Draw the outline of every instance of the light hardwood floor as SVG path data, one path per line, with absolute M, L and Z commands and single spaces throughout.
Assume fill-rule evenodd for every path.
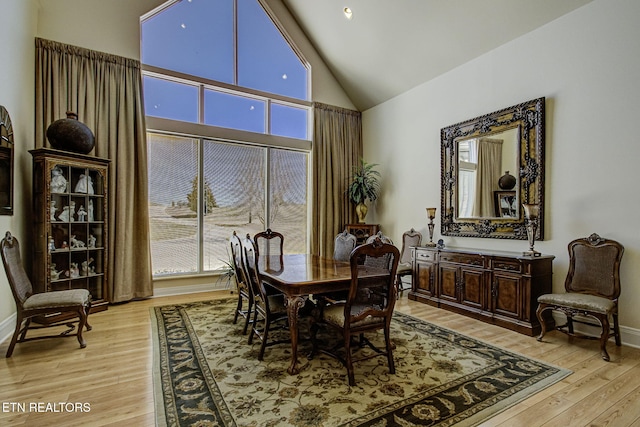
M 152 380 L 152 342 L 149 307 L 207 299 L 230 297 L 229 290 L 209 293 L 157 298 L 112 306 L 106 311 L 89 316 L 94 330 L 86 333 L 87 347 L 80 350 L 75 338 L 44 340 L 18 344 L 11 359 L 0 358 L 0 426 L 151 426 L 155 425 Z M 409 300 L 406 291 L 397 304 L 398 310 L 509 350 L 570 369 L 575 372 L 565 379 L 485 422 L 482 426 L 631 426 L 640 427 L 640 350 L 624 346 L 618 349 L 611 341 L 608 348 L 612 360 L 608 363 L 600 359 L 597 341 L 575 339 L 570 343 L 567 337 L 557 332 L 548 333 L 543 344 L 533 338 Z M 86 404 L 83 408 L 89 412 L 50 412 L 64 409 L 58 402 Z M 29 404 L 43 404 L 40 410 L 49 412 L 29 412 Z M 0 356 L 6 353 L 7 341 L 0 345 Z M 20 412 L 17 404 L 26 404 L 26 412 Z

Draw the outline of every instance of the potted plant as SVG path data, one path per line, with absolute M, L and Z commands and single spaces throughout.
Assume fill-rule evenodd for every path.
M 369 164 L 362 158 L 359 164 L 353 170 L 351 177 L 351 182 L 346 190 L 350 201 L 356 204 L 356 212 L 359 223 L 364 223 L 368 208 L 365 202 L 367 199 L 373 202 L 378 198 L 380 187 L 380 173 L 373 168 L 378 164 Z

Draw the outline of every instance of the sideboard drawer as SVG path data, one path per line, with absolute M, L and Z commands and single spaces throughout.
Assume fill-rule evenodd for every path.
M 415 255 L 416 261 L 431 261 L 431 262 L 435 261 L 436 257 L 436 252 L 432 251 L 424 250 L 417 248 L 415 251 Z
M 454 263 L 472 266 L 481 268 L 484 267 L 484 257 L 479 254 L 455 253 L 440 252 L 440 262 L 445 262 Z
M 522 273 L 522 265 L 517 259 L 507 258 L 501 258 L 497 257 L 492 260 L 492 269 L 498 271 L 510 272 L 517 273 Z

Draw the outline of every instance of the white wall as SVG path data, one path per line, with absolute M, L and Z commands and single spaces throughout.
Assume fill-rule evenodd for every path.
M 28 236 L 31 207 L 31 157 L 28 150 L 33 148 L 34 99 L 34 58 L 35 50 L 33 37 L 35 33 L 37 4 L 35 0 L 0 0 L 0 7 L 3 17 L 0 27 L 0 38 L 3 42 L 3 65 L 0 71 L 0 104 L 8 110 L 12 123 L 15 144 L 14 153 L 14 216 L 0 216 L 0 233 L 2 238 L 7 230 L 17 237 L 21 245 L 22 256 L 26 262 L 29 257 Z M 15 326 L 15 305 L 4 269 L 0 265 L 0 341 Z
M 440 192 L 440 128 L 539 97 L 546 97 L 546 194 L 545 241 L 536 243 L 536 249 L 557 256 L 554 265 L 554 290 L 561 292 L 568 267 L 567 245 L 569 241 L 596 232 L 602 236 L 620 241 L 626 249 L 621 268 L 622 292 L 620 303 L 620 319 L 624 337 L 640 333 L 640 232 L 638 214 L 640 207 L 637 164 L 640 157 L 638 122 L 640 115 L 640 25 L 636 22 L 640 16 L 640 2 L 633 0 L 597 0 L 448 73 L 363 113 L 366 161 L 379 163 L 383 179 L 383 193 L 368 221 L 378 222 L 392 239 L 399 241 L 404 230 L 414 227 L 428 236 L 425 207 L 439 207 L 435 238 L 439 238 Z M 522 251 L 528 248 L 527 242 L 472 238 L 445 238 L 448 246 Z

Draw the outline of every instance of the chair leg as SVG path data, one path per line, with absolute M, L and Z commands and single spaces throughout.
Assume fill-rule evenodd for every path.
M 243 334 L 244 336 L 247 332 L 251 317 L 251 313 L 252 307 L 251 301 L 248 301 L 247 311 L 243 330 Z M 236 319 L 238 314 L 236 310 Z M 234 322 L 235 324 L 235 319 Z
M 390 324 L 387 323 L 384 330 L 386 346 L 387 356 L 390 374 L 395 374 L 395 366 L 392 352 L 394 346 L 390 338 Z
M 235 312 L 233 323 L 234 324 L 238 323 L 237 322 L 240 311 L 242 310 L 243 300 L 241 293 L 239 291 L 238 295 L 238 299 L 237 306 Z
M 77 338 L 80 345 L 80 348 L 85 348 L 87 344 L 82 335 L 84 329 L 87 321 L 87 314 L 84 306 L 83 306 L 78 309 L 79 321 L 79 323 L 77 333 Z
M 85 322 L 85 328 L 87 331 L 91 331 L 92 330 L 92 326 L 89 324 L 88 319 L 90 313 L 91 307 L 91 303 L 90 300 L 88 304 L 85 308 L 86 317 Z
M 595 316 L 599 319 L 602 326 L 602 330 L 600 338 L 600 350 L 602 359 L 606 361 L 610 361 L 610 358 L 607 352 L 606 347 L 607 342 L 609 337 L 610 326 L 607 314 Z
M 310 327 L 310 339 L 312 344 L 312 348 L 311 351 L 308 356 L 307 355 L 308 360 L 312 360 L 317 352 L 318 348 L 317 339 L 317 334 L 319 329 L 319 325 L 315 322 L 312 322 L 311 326 Z
M 248 344 L 251 345 L 253 341 L 253 338 L 254 334 L 257 334 L 256 327 L 257 323 L 258 311 L 256 306 L 254 306 L 252 328 L 249 334 L 248 340 Z
M 621 346 L 621 337 L 619 327 L 618 315 L 613 313 L 612 318 L 613 316 L 614 328 L 615 340 L 616 346 Z
M 25 322 L 25 325 L 23 329 L 18 342 L 24 340 L 26 336 L 27 332 L 30 327 L 31 321 L 32 320 L 31 318 L 27 318 Z
M 268 334 L 270 326 L 270 320 L 269 315 L 265 316 L 265 324 L 262 337 L 262 341 L 260 351 L 258 356 L 258 360 L 261 361 L 263 360 L 264 354 L 266 348 L 268 336 Z
M 350 386 L 355 386 L 355 378 L 351 350 L 351 336 L 347 334 L 344 337 L 344 345 L 346 354 L 345 355 L 345 364 L 347 369 L 348 381 Z
M 546 333 L 546 322 L 544 321 L 542 313 L 547 309 L 547 305 L 545 304 L 539 304 L 537 309 L 536 312 L 536 316 L 541 326 L 541 330 L 540 334 L 537 338 L 537 341 L 542 341 L 542 339 Z
M 19 312 L 16 321 L 16 327 L 10 343 L 6 354 L 6 358 L 10 358 L 12 354 L 19 335 L 20 335 L 20 332 L 23 319 Z M 26 332 L 26 328 L 23 333 L 23 337 Z M 27 319 L 28 322 L 31 319 Z

